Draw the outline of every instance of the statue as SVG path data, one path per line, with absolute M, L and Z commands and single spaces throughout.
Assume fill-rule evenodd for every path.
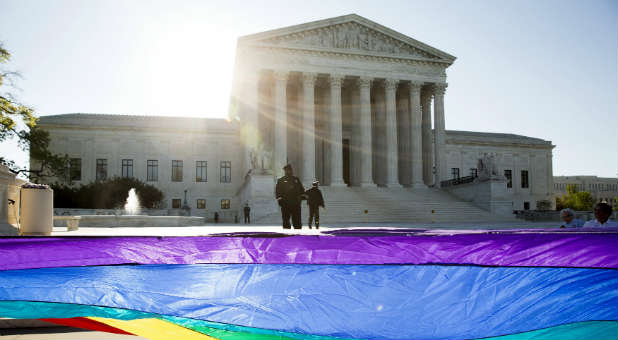
M 259 174 L 267 174 L 271 172 L 271 168 L 272 166 L 271 162 L 272 156 L 272 152 L 268 150 L 261 144 L 257 149 L 252 149 L 249 154 L 251 165 L 251 172 Z
M 479 180 L 488 180 L 492 178 L 501 178 L 501 176 L 498 172 L 497 165 L 496 166 L 495 156 L 492 154 L 484 153 L 482 158 L 479 158 L 477 162 L 477 171 Z
M 251 169 L 258 169 L 258 158 L 257 153 L 255 149 L 251 149 L 249 153 L 249 156 L 251 164 Z

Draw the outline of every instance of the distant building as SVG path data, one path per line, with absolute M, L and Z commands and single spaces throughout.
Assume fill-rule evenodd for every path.
M 606 202 L 612 204 L 616 203 L 616 198 L 618 198 L 618 178 L 611 178 L 592 176 L 554 176 L 553 182 L 554 196 L 558 197 L 566 194 L 567 185 L 574 185 L 578 191 L 586 191 L 591 193 L 596 202 Z

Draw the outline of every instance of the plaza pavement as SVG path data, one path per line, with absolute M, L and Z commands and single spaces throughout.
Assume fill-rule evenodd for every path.
M 508 229 L 520 228 L 524 229 L 535 228 L 557 228 L 560 222 L 538 222 L 516 221 L 518 222 L 494 223 L 438 223 L 434 224 L 396 223 L 338 223 L 321 225 L 319 230 L 309 229 L 305 226 L 300 230 L 284 230 L 280 225 L 264 224 L 252 225 L 230 224 L 209 224 L 201 226 L 181 227 L 166 227 L 116 228 L 80 228 L 74 231 L 69 231 L 63 227 L 55 227 L 51 236 L 199 236 L 220 233 L 243 232 L 273 232 L 308 235 L 319 235 L 321 231 L 355 228 L 397 228 L 451 230 Z
M 319 231 L 315 229 L 308 229 L 306 225 L 300 230 L 284 230 L 280 225 L 266 224 L 253 224 L 249 225 L 239 224 L 206 224 L 201 226 L 179 227 L 151 227 L 129 228 L 80 228 L 74 231 L 67 231 L 67 227 L 53 227 L 52 236 L 199 236 L 217 233 L 245 232 L 274 232 L 309 235 L 318 235 Z M 522 221 L 509 222 L 475 223 L 358 223 L 329 223 L 321 225 L 320 231 L 353 228 L 402 228 L 423 229 L 456 230 L 509 229 L 520 228 L 526 229 L 539 228 L 557 228 L 560 223 L 555 221 L 537 222 Z M 18 236 L 17 229 L 9 225 L 0 225 L 0 236 Z

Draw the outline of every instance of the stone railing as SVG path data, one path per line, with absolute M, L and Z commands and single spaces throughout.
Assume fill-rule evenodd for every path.
M 459 177 L 454 179 L 443 181 L 440 182 L 442 188 L 450 186 L 452 186 L 474 182 L 475 178 L 478 178 L 475 176 L 467 176 L 463 177 Z

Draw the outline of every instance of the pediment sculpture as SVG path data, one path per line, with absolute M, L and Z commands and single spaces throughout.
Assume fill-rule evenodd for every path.
M 265 40 L 264 42 L 277 45 L 304 46 L 324 48 L 341 49 L 376 52 L 386 54 L 402 55 L 434 59 L 440 58 L 406 43 L 377 31 L 354 22 L 344 23 L 290 34 Z

